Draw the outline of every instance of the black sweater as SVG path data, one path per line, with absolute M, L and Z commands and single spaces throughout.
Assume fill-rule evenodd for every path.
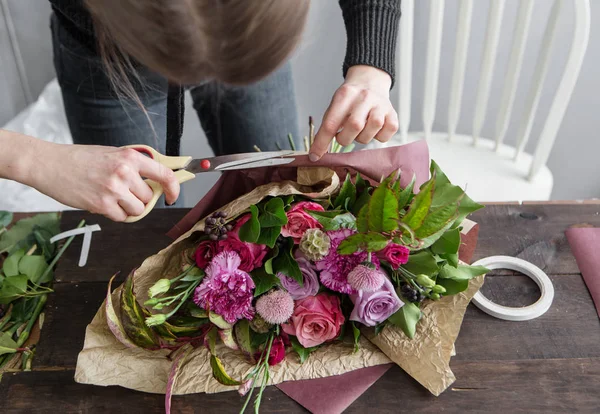
M 347 34 L 347 43 L 345 59 L 343 63 L 343 71 L 344 77 L 349 67 L 356 65 L 369 65 L 383 70 L 390 74 L 393 84 L 395 73 L 395 54 L 397 33 L 400 16 L 400 0 L 338 0 L 342 11 Z M 83 5 L 83 0 L 50 0 L 53 9 L 63 25 L 77 38 L 95 48 L 95 43 L 93 25 L 91 17 Z M 176 155 L 179 151 L 179 142 L 183 125 L 182 89 L 178 87 L 169 91 L 167 115 L 167 154 Z

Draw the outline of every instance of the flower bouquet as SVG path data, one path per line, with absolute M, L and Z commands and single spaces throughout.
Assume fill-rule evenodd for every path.
M 243 412 L 255 394 L 254 407 L 257 412 L 265 385 L 291 380 L 323 377 L 394 361 L 437 395 L 454 380 L 448 364 L 466 305 L 479 286 L 486 269 L 463 264 L 458 259 L 463 219 L 482 206 L 472 201 L 459 187 L 452 185 L 437 164 L 431 161 L 430 178 L 417 188 L 417 176 L 405 177 L 398 169 L 376 182 L 350 170 L 342 182 L 331 167 L 292 167 L 294 179 L 264 184 L 214 210 L 168 248 L 151 257 L 129 275 L 122 287 L 111 293 L 110 285 L 105 304 L 88 329 L 85 346 L 79 358 L 76 377 L 79 382 L 123 385 L 150 392 L 165 392 L 167 412 L 172 394 L 203 391 L 214 392 L 237 388 L 246 399 Z M 127 368 L 117 380 L 99 380 L 102 363 L 114 359 Z

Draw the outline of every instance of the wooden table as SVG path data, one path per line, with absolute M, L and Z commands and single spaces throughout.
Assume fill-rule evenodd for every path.
M 563 232 L 572 225 L 600 225 L 600 204 L 565 203 L 537 205 L 492 205 L 471 217 L 481 225 L 475 259 L 500 254 L 524 258 L 545 270 L 553 281 L 556 292 L 552 307 L 544 316 L 529 322 L 506 322 L 492 318 L 470 304 L 456 346 L 457 354 L 450 365 L 458 378 L 454 385 L 438 398 L 432 396 L 398 367 L 394 367 L 349 408 L 350 413 L 381 412 L 463 412 L 467 411 L 507 413 L 556 412 L 600 412 L 600 322 Z M 64 213 L 62 225 L 64 229 L 74 228 L 82 217 L 101 226 L 103 231 L 94 234 L 88 265 L 83 269 L 77 266 L 81 237 L 75 241 L 57 269 L 56 291 L 48 301 L 45 321 L 32 372 L 6 373 L 0 383 L 0 413 L 56 412 L 162 413 L 164 409 L 163 396 L 132 391 L 118 387 L 102 387 L 76 384 L 73 379 L 77 356 L 83 345 L 85 330 L 104 298 L 109 277 L 121 270 L 121 281 L 127 272 L 171 242 L 164 233 L 186 213 L 186 210 L 156 210 L 142 222 L 130 225 L 111 223 L 107 220 L 79 212 Z M 534 302 L 540 293 L 537 287 L 529 278 L 500 270 L 489 276 L 483 289 L 485 294 L 501 304 L 524 305 Z M 239 411 L 241 400 L 235 392 L 212 395 L 201 394 L 174 397 L 173 412 L 231 413 Z M 263 412 L 306 412 L 303 408 L 274 387 L 268 387 L 263 402 Z

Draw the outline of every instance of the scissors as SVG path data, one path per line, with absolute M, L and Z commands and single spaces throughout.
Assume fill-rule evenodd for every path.
M 166 156 L 160 153 L 151 147 L 144 145 L 130 145 L 125 148 L 131 148 L 147 156 L 174 171 L 175 176 L 180 184 L 195 178 L 196 174 L 206 172 L 222 171 L 255 168 L 289 164 L 295 160 L 295 156 L 303 154 L 302 152 L 292 151 L 262 152 L 235 154 L 209 158 L 193 159 L 189 156 Z M 153 198 L 147 203 L 144 212 L 137 216 L 129 216 L 125 219 L 124 223 L 131 223 L 136 222 L 145 217 L 154 207 L 159 198 L 163 193 L 163 189 L 160 184 L 147 178 L 145 182 L 149 185 L 153 192 Z

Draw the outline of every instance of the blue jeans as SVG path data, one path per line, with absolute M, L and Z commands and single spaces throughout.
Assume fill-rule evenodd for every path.
M 164 154 L 166 146 L 166 123 L 167 79 L 140 65 L 136 65 L 137 76 L 130 77 L 134 89 L 144 107 L 145 111 L 133 100 L 118 96 L 105 72 L 101 59 L 93 49 L 77 39 L 65 28 L 54 14 L 51 20 L 55 67 L 58 81 L 61 87 L 65 110 L 71 133 L 76 144 L 119 146 L 134 144 L 148 144 Z M 254 151 L 255 144 L 263 151 L 276 150 L 278 142 L 283 148 L 289 148 L 287 136 L 291 132 L 298 145 L 299 139 L 296 105 L 290 62 L 263 80 L 249 86 L 237 87 L 226 86 L 211 82 L 188 88 L 193 100 L 194 106 L 210 145 L 216 155 Z M 188 154 L 198 157 L 203 154 Z

